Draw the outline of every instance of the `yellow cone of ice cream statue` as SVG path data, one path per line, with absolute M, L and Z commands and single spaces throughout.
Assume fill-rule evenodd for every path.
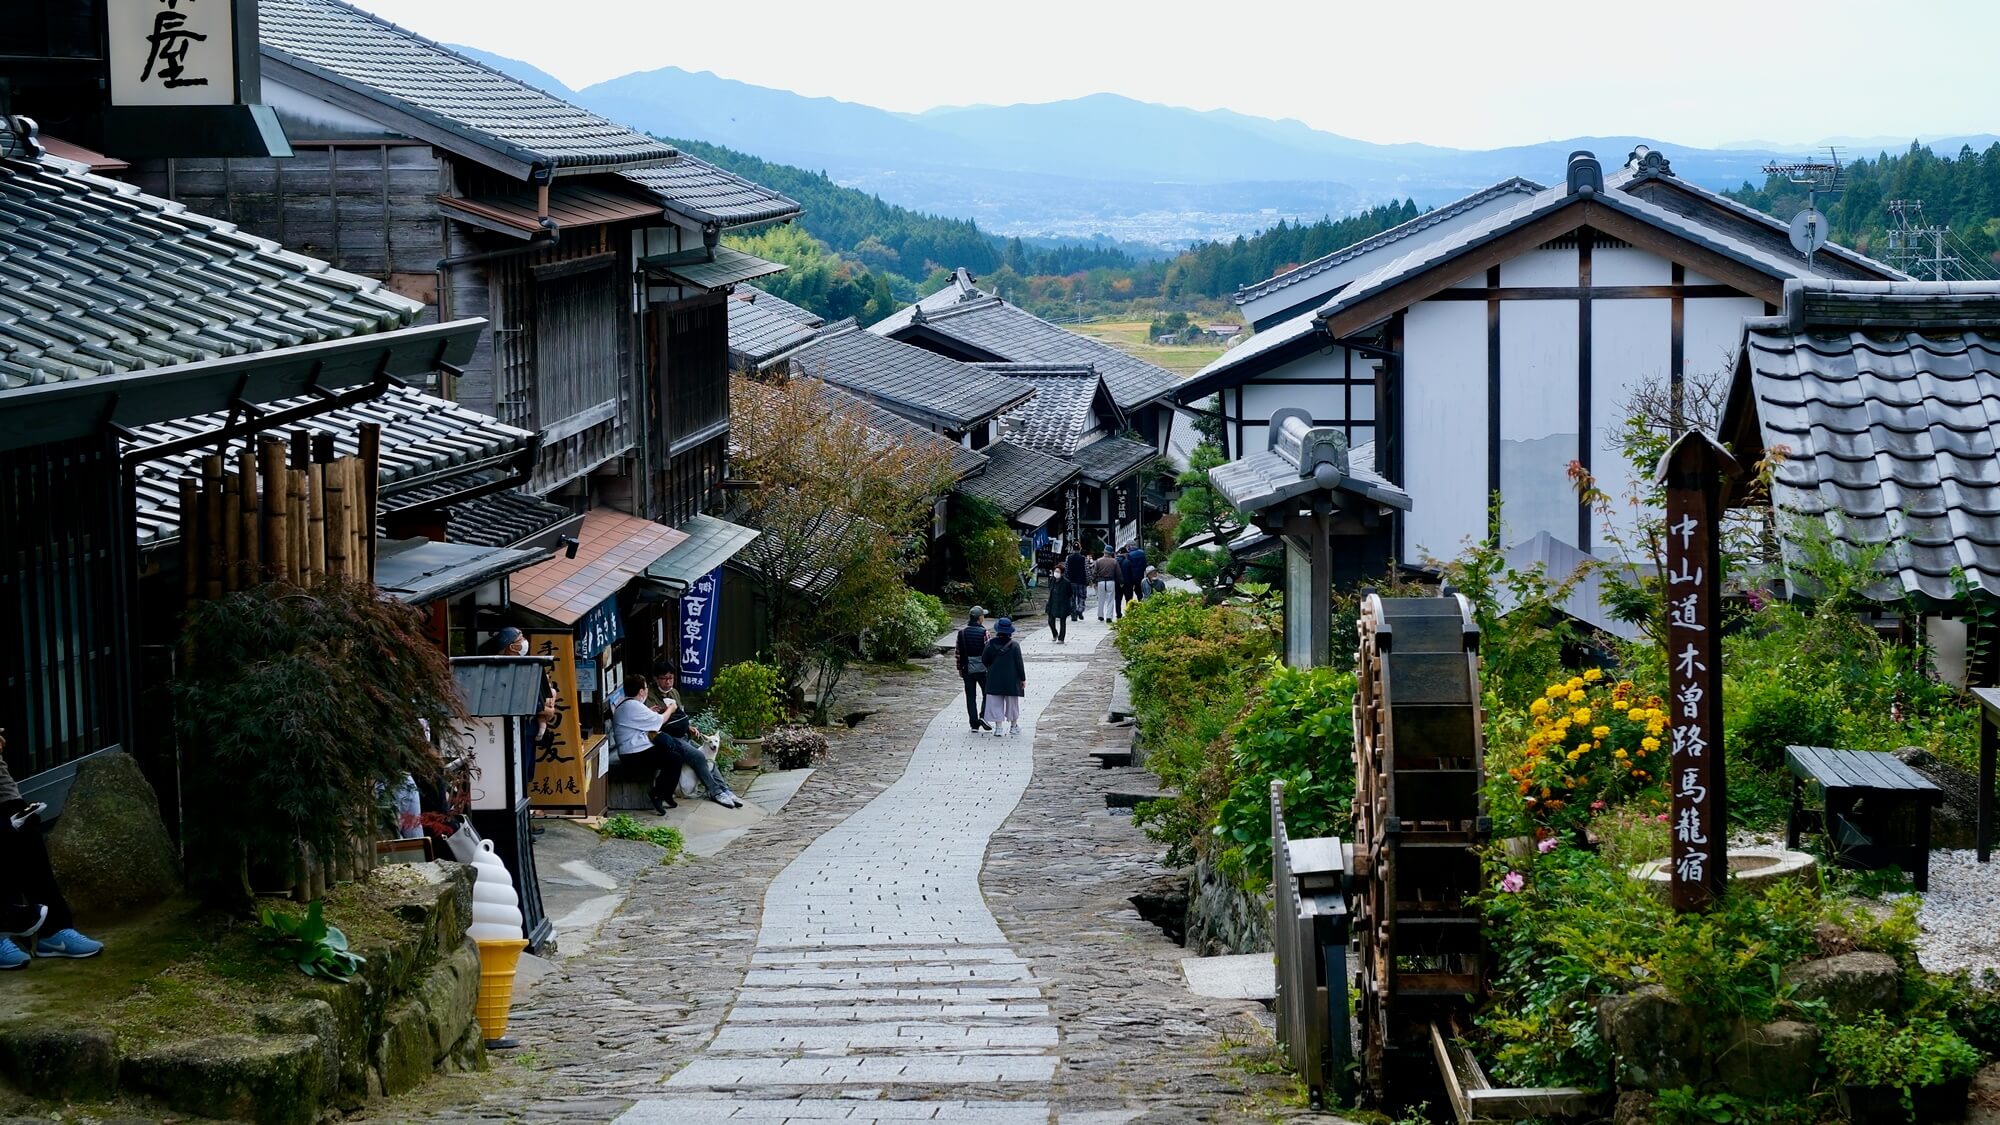
M 486 1047 L 498 1050 L 518 1045 L 505 1037 L 519 957 L 526 946 L 518 897 L 510 875 L 488 841 L 481 841 L 473 857 L 476 876 L 471 924 L 468 933 L 476 941 L 480 956 L 480 982 L 475 1012 Z

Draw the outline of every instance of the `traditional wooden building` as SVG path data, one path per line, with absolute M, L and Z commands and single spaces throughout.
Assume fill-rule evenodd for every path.
M 754 286 L 742 285 L 736 288 L 728 307 L 730 364 L 733 371 L 754 371 L 774 358 L 806 342 L 826 322 L 822 317 Z
M 7 726 L 9 766 L 28 791 L 57 806 L 78 760 L 109 749 L 133 749 L 171 809 L 175 769 L 159 723 L 135 723 L 135 698 L 170 675 L 171 635 L 144 631 L 160 614 L 137 580 L 145 549 L 177 522 L 162 511 L 179 490 L 160 487 L 149 465 L 270 431 L 283 434 L 320 416 L 379 400 L 403 381 L 425 381 L 466 360 L 484 325 L 477 320 L 418 325 L 422 306 L 367 278 L 347 273 L 45 152 L 25 118 L 0 118 L 0 432 L 0 596 L 17 626 L 0 643 L 0 722 Z
M 1315 426 L 1337 429 L 1354 448 L 1372 443 L 1372 468 L 1407 492 L 1413 506 L 1390 523 L 1376 551 L 1399 560 L 1455 556 L 1465 541 L 1490 536 L 1488 497 L 1500 494 L 1503 545 L 1546 534 L 1583 551 L 1599 553 L 1635 518 L 1623 504 L 1608 529 L 1577 498 L 1569 473 L 1576 464 L 1616 495 L 1635 474 L 1613 444 L 1633 390 L 1647 383 L 1679 384 L 1686 375 L 1725 371 L 1745 318 L 1776 309 L 1785 281 L 1797 278 L 1895 280 L 1896 270 L 1839 246 L 1822 247 L 1810 262 L 1791 246 L 1785 224 L 1677 177 L 1663 154 L 1641 150 L 1608 175 L 1587 151 L 1572 156 L 1561 184 L 1544 189 L 1513 180 L 1452 206 L 1245 291 L 1242 301 L 1260 330 L 1177 390 L 1178 402 L 1216 417 L 1231 459 L 1268 449 L 1271 420 L 1281 409 L 1300 408 Z
M 171 159 L 140 162 L 131 175 L 151 191 L 383 283 L 425 305 L 427 318 L 486 317 L 491 323 L 471 358 L 452 373 L 440 393 L 539 437 L 537 460 L 525 490 L 579 511 L 600 504 L 673 524 L 714 505 L 724 468 L 727 437 L 727 295 L 734 284 L 780 268 L 718 246 L 720 232 L 789 219 L 799 211 L 793 202 L 336 0 L 260 0 L 262 92 L 291 139 L 291 159 Z
M 869 327 L 870 332 L 967 362 L 1051 364 L 1093 367 L 1102 377 L 1115 404 L 1139 438 L 1164 454 L 1171 429 L 1173 393 L 1182 381 L 1175 374 L 1101 342 L 1054 325 L 978 288 L 969 272 L 960 267 L 945 287 Z
M 1092 537 L 1104 543 L 1125 544 L 1138 542 L 1145 471 L 1158 460 L 1153 446 L 1128 435 L 1129 423 L 1103 379 L 1093 366 L 1020 363 L 984 363 L 973 365 L 1026 383 L 1034 388 L 1034 398 L 1008 412 L 1001 420 L 1001 440 L 1065 461 L 1076 468 L 1075 497 L 1064 497 L 1065 533 L 1079 542 Z

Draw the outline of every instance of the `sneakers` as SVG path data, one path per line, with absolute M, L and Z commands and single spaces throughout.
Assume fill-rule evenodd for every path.
M 1017 725 L 1015 725 L 1010 728 L 1009 735 L 1017 737 L 1021 735 L 1021 728 Z
M 29 954 L 22 950 L 12 938 L 0 938 L 0 971 L 22 969 L 28 966 L 32 959 Z
M 102 943 L 86 936 L 71 928 L 66 928 L 37 940 L 35 947 L 34 956 L 46 958 L 88 958 L 96 955 L 104 949 Z
M 712 798 L 714 802 L 725 808 L 733 809 L 741 807 L 742 802 L 732 793 L 726 791 Z

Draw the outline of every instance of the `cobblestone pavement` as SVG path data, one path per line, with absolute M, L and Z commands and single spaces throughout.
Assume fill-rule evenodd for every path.
M 380 1119 L 613 1121 L 629 1125 L 794 1120 L 1086 1123 L 1272 1120 L 1294 1116 L 1289 1079 L 1270 1073 L 1268 1019 L 1260 1005 L 1193 997 L 1180 981 L 1180 950 L 1139 917 L 1126 898 L 1158 877 L 1157 848 L 1102 798 L 1120 771 L 1101 771 L 1086 751 L 1129 734 L 1101 724 L 1116 658 L 1095 619 L 1074 624 L 1064 647 L 1025 629 L 1029 684 L 1021 739 L 971 735 L 949 660 L 932 659 L 921 672 L 882 674 L 853 707 L 874 714 L 836 740 L 832 759 L 785 809 L 719 855 L 647 872 L 586 955 L 569 959 L 515 1008 L 510 1034 L 527 1047 L 495 1058 L 493 1072 L 438 1080 L 418 1097 L 382 1107 Z

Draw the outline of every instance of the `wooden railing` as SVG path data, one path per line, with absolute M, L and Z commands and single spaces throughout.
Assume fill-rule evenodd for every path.
M 1277 989 L 1275 1008 L 1278 1036 L 1299 1077 L 1306 1083 L 1313 1108 L 1325 1106 L 1329 1089 L 1341 1103 L 1350 1103 L 1354 1097 L 1353 1054 L 1348 1005 L 1349 975 L 1347 964 L 1348 928 L 1345 881 L 1346 861 L 1338 838 L 1289 839 L 1283 815 L 1283 782 L 1271 784 L 1273 928 Z

